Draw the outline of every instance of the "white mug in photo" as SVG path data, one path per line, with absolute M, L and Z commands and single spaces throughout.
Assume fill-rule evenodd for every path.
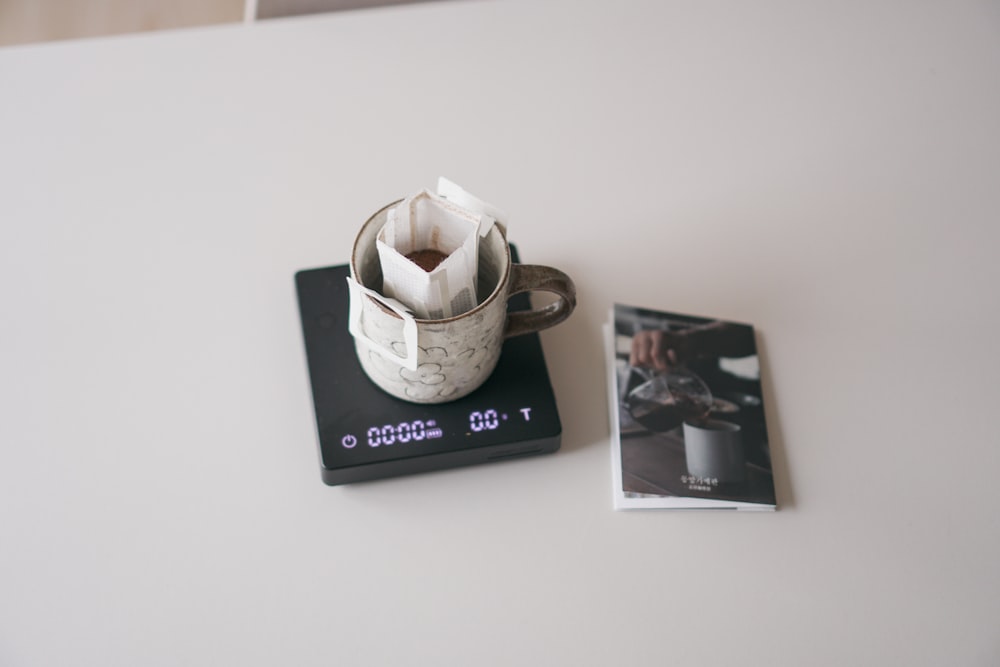
M 716 479 L 721 483 L 737 483 L 745 481 L 745 458 L 740 425 L 718 420 L 704 420 L 697 422 L 684 422 L 683 427 L 684 445 L 688 471 L 691 475 L 705 479 Z

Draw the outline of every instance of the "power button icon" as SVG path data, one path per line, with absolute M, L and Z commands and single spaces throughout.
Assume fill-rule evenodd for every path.
M 343 437 L 341 441 L 343 447 L 349 449 L 354 448 L 357 444 L 357 440 L 355 436 L 348 434 Z

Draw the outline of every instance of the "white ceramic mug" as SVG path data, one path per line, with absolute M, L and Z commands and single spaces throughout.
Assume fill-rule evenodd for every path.
M 439 320 L 414 319 L 399 303 L 381 296 L 382 274 L 375 239 L 395 201 L 375 213 L 364 225 L 356 237 L 350 261 L 350 308 L 349 325 L 362 369 L 375 384 L 391 395 L 414 403 L 442 403 L 458 399 L 472 392 L 487 380 L 498 362 L 503 342 L 508 337 L 539 331 L 564 321 L 576 306 L 575 285 L 565 273 L 551 267 L 513 264 L 503 225 L 497 224 L 479 242 L 478 306 L 458 316 Z M 537 290 L 554 292 L 559 298 L 543 308 L 507 313 L 507 301 L 515 294 Z
M 705 479 L 716 479 L 721 483 L 739 483 L 745 480 L 745 458 L 740 425 L 718 420 L 704 420 L 696 423 L 687 422 L 683 424 L 684 445 L 688 471 L 691 475 Z

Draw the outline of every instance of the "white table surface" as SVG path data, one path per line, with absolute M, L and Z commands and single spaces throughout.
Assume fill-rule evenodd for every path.
M 0 62 L 0 663 L 6 667 L 65 665 L 1000 665 L 1000 382 L 1000 261 L 1000 7 L 994 2 L 598 2 L 489 0 L 443 3 L 167 33 L 1 49 Z M 293 285 L 297 269 L 344 263 L 357 227 L 382 204 L 433 185 L 444 174 L 507 211 L 523 261 L 561 267 L 578 283 L 580 306 L 568 322 L 541 335 L 564 426 L 562 451 L 550 456 L 331 489 L 320 482 L 312 408 Z M 615 512 L 611 509 L 607 406 L 600 326 L 612 301 L 753 322 L 759 331 L 780 509 L 774 514 Z

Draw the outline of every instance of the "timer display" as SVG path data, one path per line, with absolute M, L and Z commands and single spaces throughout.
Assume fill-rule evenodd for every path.
M 369 447 L 388 446 L 398 443 L 408 443 L 412 441 L 420 442 L 426 439 L 435 439 L 443 436 L 443 430 L 437 427 L 436 420 L 415 420 L 411 422 L 403 422 L 396 425 L 387 424 L 382 426 L 372 426 L 367 431 L 367 443 Z

